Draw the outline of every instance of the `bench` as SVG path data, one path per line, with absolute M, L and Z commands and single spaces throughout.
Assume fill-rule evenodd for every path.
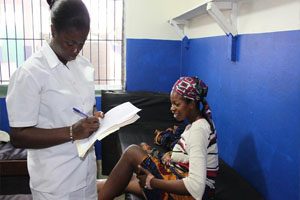
M 0 200 L 2 195 L 25 194 L 30 194 L 29 181 L 29 177 L 27 168 L 26 151 L 25 149 L 19 149 L 15 148 L 8 142 L 0 142 Z

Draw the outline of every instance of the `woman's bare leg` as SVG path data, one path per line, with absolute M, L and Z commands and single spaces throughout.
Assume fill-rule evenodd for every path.
M 134 191 L 138 191 L 137 187 L 138 183 L 136 179 L 135 182 L 130 182 L 132 178 L 133 173 L 138 171 L 137 166 L 145 159 L 147 155 L 139 146 L 135 145 L 130 145 L 125 151 L 116 165 L 113 169 L 108 178 L 105 182 L 98 182 L 99 184 L 98 189 L 100 189 L 99 194 L 99 200 L 111 200 L 120 195 L 127 189 Z
M 144 195 L 143 189 L 141 188 L 139 184 L 139 180 L 137 178 L 135 174 L 134 174 L 131 179 L 126 189 L 125 188 L 125 192 L 131 193 L 136 195 L 139 196 L 139 197 L 144 199 L 145 198 Z
M 140 186 L 137 178 L 135 174 L 134 174 L 131 179 L 126 188 L 124 192 L 125 192 L 137 195 L 138 196 L 143 199 L 145 199 L 144 195 L 143 190 Z M 97 181 L 97 185 L 98 197 L 102 189 L 107 179 L 98 179 Z
M 102 192 L 102 189 L 107 179 L 97 179 L 97 184 L 96 182 L 97 186 L 97 188 L 98 198 L 101 190 Z

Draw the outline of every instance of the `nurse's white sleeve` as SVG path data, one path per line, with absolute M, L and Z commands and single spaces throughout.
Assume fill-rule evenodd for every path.
M 25 127 L 37 125 L 40 100 L 40 89 L 37 82 L 33 77 L 27 70 L 20 68 L 13 75 L 10 80 L 10 85 L 9 83 L 8 90 L 6 100 L 7 109 L 8 113 L 9 123 L 11 127 Z

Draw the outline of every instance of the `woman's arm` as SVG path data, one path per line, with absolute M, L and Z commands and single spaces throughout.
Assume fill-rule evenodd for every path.
M 182 180 L 164 180 L 155 178 L 147 169 L 145 169 L 139 165 L 138 168 L 138 173 L 137 178 L 139 179 L 139 183 L 142 188 L 155 189 L 159 189 L 168 192 L 183 195 L 190 195 L 190 194 L 186 188 Z
M 150 181 L 150 186 L 153 188 L 161 189 L 161 190 L 172 193 L 183 195 L 190 195 L 190 194 L 186 188 L 182 180 L 168 180 L 168 181 L 160 179 L 154 178 Z
M 201 199 L 205 190 L 206 185 L 207 163 L 207 153 L 208 139 L 210 131 L 208 125 L 208 130 L 206 127 L 202 127 L 203 125 L 199 121 L 194 123 L 190 129 L 187 146 L 189 147 L 189 174 L 187 178 L 182 179 L 186 188 L 192 196 L 196 199 Z
M 167 192 L 183 195 L 191 195 L 195 198 L 201 198 L 203 194 L 205 189 L 206 173 L 206 164 L 207 144 L 208 144 L 207 140 L 209 132 L 206 134 L 207 131 L 200 127 L 196 125 L 196 126 L 190 128 L 188 135 L 190 136 L 187 142 L 187 146 L 189 146 L 189 173 L 188 177 L 184 178 L 181 180 L 165 180 L 154 178 L 152 174 L 147 170 L 139 166 L 140 175 L 138 175 L 140 182 L 141 187 L 145 187 L 152 188 L 160 189 Z

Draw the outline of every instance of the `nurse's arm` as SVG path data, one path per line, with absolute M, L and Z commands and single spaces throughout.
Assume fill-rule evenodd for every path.
M 45 148 L 64 143 L 68 142 L 72 142 L 75 140 L 83 139 L 88 137 L 95 131 L 99 128 L 99 119 L 93 116 L 88 118 L 79 120 L 79 121 L 72 125 L 72 131 L 70 126 L 58 128 L 48 129 L 33 127 L 11 127 L 11 131 L 10 136 L 12 145 L 18 148 L 29 148 L 34 149 Z

